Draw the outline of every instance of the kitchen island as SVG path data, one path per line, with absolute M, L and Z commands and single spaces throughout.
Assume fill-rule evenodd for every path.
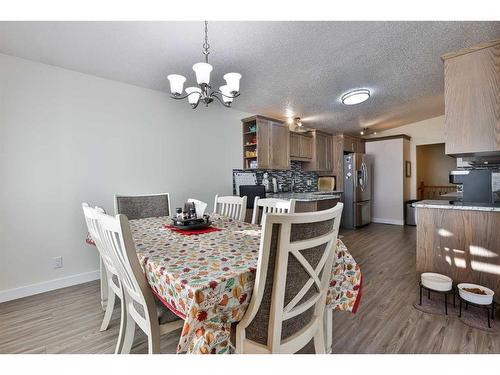
M 320 191 L 313 192 L 293 192 L 271 193 L 266 194 L 268 198 L 291 199 L 295 199 L 296 202 L 295 207 L 295 212 L 307 212 L 324 210 L 335 206 L 342 198 L 342 191 L 336 191 L 326 192 Z
M 500 295 L 500 206 L 489 204 L 470 204 L 459 202 L 450 202 L 442 200 L 423 200 L 415 203 L 417 224 L 416 268 L 417 273 L 428 272 L 435 272 L 446 275 L 452 278 L 454 283 L 467 282 L 483 285 L 493 290 L 497 296 Z

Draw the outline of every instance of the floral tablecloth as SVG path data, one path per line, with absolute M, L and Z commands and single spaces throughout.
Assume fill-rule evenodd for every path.
M 166 306 L 185 321 L 178 347 L 178 352 L 198 353 L 227 353 L 230 349 L 230 325 L 241 320 L 247 308 L 254 284 L 255 271 L 257 264 L 261 230 L 258 226 L 215 215 L 211 216 L 214 226 L 223 230 L 206 234 L 189 236 L 180 234 L 164 228 L 164 224 L 168 224 L 170 220 L 166 217 L 131 220 L 130 225 L 138 253 L 139 259 L 154 293 Z M 327 305 L 333 309 L 355 312 L 361 295 L 361 271 L 341 240 L 338 240 L 331 282 L 327 298 Z

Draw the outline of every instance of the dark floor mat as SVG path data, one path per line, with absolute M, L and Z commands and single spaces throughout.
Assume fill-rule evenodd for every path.
M 465 302 L 462 303 L 462 316 L 458 318 L 459 312 L 459 299 L 457 296 L 455 307 L 453 307 L 453 297 L 449 295 L 448 298 L 448 316 L 457 318 L 458 319 L 465 324 L 471 327 L 484 331 L 495 333 L 500 333 L 500 323 L 496 320 L 491 319 L 491 328 L 488 327 L 486 309 L 475 307 L 470 305 L 466 311 L 465 308 Z M 429 300 L 425 292 L 422 298 L 422 305 L 419 305 L 418 299 L 413 306 L 418 310 L 427 313 L 441 315 L 445 314 L 444 298 L 445 298 L 444 294 L 432 293 Z

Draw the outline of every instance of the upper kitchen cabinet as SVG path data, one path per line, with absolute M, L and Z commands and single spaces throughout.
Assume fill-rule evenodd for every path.
M 332 173 L 333 168 L 332 141 L 332 135 L 321 131 L 316 130 L 312 132 L 313 149 L 311 161 L 303 164 L 303 169 L 307 171 L 314 171 L 328 173 Z
M 332 172 L 336 179 L 336 185 L 335 189 L 342 191 L 343 189 L 343 171 L 344 149 L 344 139 L 342 135 L 336 135 L 332 137 Z
M 362 139 L 355 137 L 354 137 L 347 135 L 343 135 L 344 149 L 345 152 L 361 153 L 365 153 L 365 141 Z
M 445 88 L 445 153 L 458 156 L 465 155 L 487 155 L 500 151 L 500 39 L 443 55 Z
M 294 132 L 290 132 L 290 160 L 306 161 L 310 161 L 313 157 L 313 137 L 308 134 L 303 134 Z
M 289 130 L 287 125 L 280 121 L 262 116 L 253 116 L 242 120 L 243 140 L 243 169 L 290 169 L 289 135 Z

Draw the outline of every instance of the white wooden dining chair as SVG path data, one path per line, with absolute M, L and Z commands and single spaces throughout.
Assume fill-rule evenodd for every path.
M 104 277 L 106 277 L 106 283 L 108 287 L 107 300 L 104 317 L 99 331 L 106 331 L 109 325 L 115 305 L 115 297 L 119 297 L 121 304 L 121 317 L 123 318 L 125 308 L 123 294 L 119 276 L 112 260 L 111 254 L 108 253 L 107 249 L 102 243 L 98 227 L 97 212 L 104 213 L 103 209 L 98 207 L 93 208 L 84 202 L 82 206 L 89 234 L 94 242 L 104 265 Z M 120 330 L 115 350 L 115 354 L 121 352 L 121 347 L 123 340 L 122 330 Z
M 243 221 L 245 220 L 246 211 L 247 203 L 247 197 L 229 196 L 220 196 L 216 195 L 214 203 L 214 213 L 216 213 L 226 217 L 229 217 L 236 220 Z
M 252 224 L 260 224 L 260 219 L 266 213 L 294 213 L 295 209 L 295 200 L 293 199 L 287 200 L 283 199 L 271 198 L 263 198 L 255 197 L 254 204 L 252 219 Z
M 324 211 L 305 213 L 283 214 L 264 214 L 262 222 L 263 231 L 261 238 L 255 284 L 249 306 L 243 318 L 236 326 L 236 344 L 235 349 L 237 353 L 287 353 L 306 352 L 325 353 L 324 324 L 323 320 L 325 309 L 326 297 L 330 279 L 343 204 L 339 203 L 334 207 Z
M 155 217 L 168 216 L 172 215 L 170 199 L 170 193 L 161 193 L 159 194 L 133 195 L 115 195 L 115 213 L 126 215 L 129 220 L 146 218 Z
M 182 327 L 184 323 L 176 315 L 166 308 L 162 308 L 162 315 L 158 314 L 156 303 L 148 282 L 139 262 L 127 217 L 123 215 L 110 216 L 103 213 L 97 213 L 101 241 L 113 255 L 124 293 L 126 308 L 124 318 L 123 344 L 121 350 L 121 354 L 130 353 L 134 338 L 136 324 L 148 337 L 148 353 L 160 353 L 160 336 L 173 331 Z

